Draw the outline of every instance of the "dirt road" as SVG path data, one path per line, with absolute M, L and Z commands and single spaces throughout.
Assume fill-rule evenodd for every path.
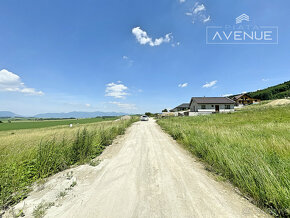
M 76 217 L 81 218 L 98 217 L 102 218 L 153 217 L 170 217 L 174 218 L 199 217 L 263 217 L 267 215 L 236 193 L 231 186 L 218 182 L 206 171 L 202 165 L 193 158 L 173 140 L 161 130 L 154 120 L 146 122 L 137 122 L 128 129 L 125 135 L 116 140 L 114 144 L 106 149 L 101 157 L 103 161 L 96 167 L 86 165 L 77 167 L 54 176 L 40 188 L 36 188 L 26 200 L 17 205 L 16 210 L 22 209 L 28 218 L 41 202 L 53 202 L 54 206 L 47 206 L 46 217 Z M 77 185 L 70 189 L 68 188 L 73 181 L 77 181 Z M 65 196 L 58 194 L 63 190 L 67 190 Z M 74 171 L 70 177 L 70 171 Z

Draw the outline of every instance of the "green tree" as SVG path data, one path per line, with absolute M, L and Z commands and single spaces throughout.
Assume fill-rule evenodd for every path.
M 149 117 L 152 117 L 154 115 L 150 112 L 146 112 L 145 115 Z

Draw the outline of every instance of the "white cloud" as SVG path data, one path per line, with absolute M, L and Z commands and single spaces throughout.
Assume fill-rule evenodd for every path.
M 136 27 L 132 29 L 132 32 L 135 36 L 138 42 L 142 45 L 148 44 L 153 47 L 161 45 L 162 43 L 166 43 L 170 42 L 172 38 L 171 33 L 166 34 L 164 37 L 156 38 L 155 40 L 148 36 L 147 33 L 148 32 L 143 31 L 140 27 Z
M 182 83 L 184 84 L 179 84 L 178 87 L 183 88 L 188 86 L 188 83 Z
M 225 95 L 221 95 L 224 97 L 232 96 L 234 94 L 223 94 Z
M 215 81 L 207 82 L 205 82 L 207 83 L 202 86 L 204 88 L 209 88 L 214 86 L 217 82 L 217 80 L 213 80 Z
M 85 104 L 86 107 L 90 107 L 91 105 L 92 104 L 87 104 L 89 103 Z
M 41 95 L 45 94 L 41 91 L 37 91 L 33 88 L 29 88 L 25 86 L 25 85 L 21 80 L 21 78 L 17 75 L 5 69 L 1 69 L 3 70 L 0 70 L 0 91 L 17 92 L 23 93 L 29 95 Z
M 205 23 L 211 20 L 210 16 L 206 17 L 208 18 L 203 19 L 203 23 Z
M 123 103 L 114 101 L 112 102 L 108 102 L 111 104 L 117 105 L 119 108 L 127 110 L 133 110 L 137 109 L 136 105 L 134 104 Z
M 180 3 L 183 3 L 187 0 L 179 0 Z
M 269 81 L 269 79 L 265 78 L 263 78 L 262 81 L 265 82 Z
M 205 6 L 202 4 L 200 4 L 197 2 L 194 7 L 193 10 L 193 14 L 197 14 L 198 13 L 206 10 Z
M 20 89 L 20 92 L 23 93 L 30 95 L 43 95 L 45 94 L 41 91 L 37 91 L 33 88 L 24 88 Z
M 123 60 L 127 62 L 129 67 L 131 67 L 132 66 L 134 61 L 129 57 L 124 55 L 122 58 L 123 58 Z
M 180 42 L 176 42 L 178 43 L 172 43 L 171 45 L 172 47 L 176 47 L 180 45 Z
M 116 98 L 125 98 L 126 94 L 127 95 L 129 94 L 127 93 L 128 87 L 127 87 L 120 82 L 122 81 L 118 81 L 117 84 L 112 82 L 113 83 L 110 83 L 106 85 L 106 88 L 105 93 L 106 91 L 106 96 L 110 96 Z
M 193 7 L 189 11 L 184 14 L 192 17 L 192 22 L 193 24 L 197 22 L 195 21 L 201 21 L 199 22 L 205 23 L 209 22 L 211 19 L 210 15 L 207 14 L 205 5 L 198 2 L 196 2 Z
M 13 85 L 19 86 L 17 85 L 21 84 L 21 81 L 19 76 L 5 69 L 2 69 L 0 72 L 0 84 L 3 85 L 3 84 L 6 85 L 11 86 L 9 85 L 15 86 Z

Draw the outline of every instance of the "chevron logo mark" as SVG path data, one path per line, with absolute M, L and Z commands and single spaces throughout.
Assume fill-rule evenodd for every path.
M 249 16 L 247 14 L 243 14 L 239 16 L 236 18 L 236 24 L 242 23 L 242 21 L 249 21 Z

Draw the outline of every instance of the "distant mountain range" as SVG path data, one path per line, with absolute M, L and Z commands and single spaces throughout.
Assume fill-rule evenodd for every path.
M 0 117 L 20 117 L 22 116 L 9 111 L 0 111 Z
M 119 116 L 128 115 L 127 113 L 115 112 L 102 112 L 98 111 L 94 112 L 83 112 L 73 111 L 75 112 L 61 113 L 50 113 L 38 114 L 31 117 L 40 118 L 89 118 L 107 116 Z M 24 116 L 18 115 L 12 112 L 6 111 L 0 111 L 0 117 L 26 117 Z
M 80 112 L 74 111 L 76 112 L 60 113 L 50 113 L 38 114 L 33 117 L 40 118 L 72 118 L 70 117 L 77 118 L 90 118 L 94 117 L 111 116 L 118 116 L 127 115 L 126 113 L 110 112 L 102 112 L 98 111 L 94 112 Z

